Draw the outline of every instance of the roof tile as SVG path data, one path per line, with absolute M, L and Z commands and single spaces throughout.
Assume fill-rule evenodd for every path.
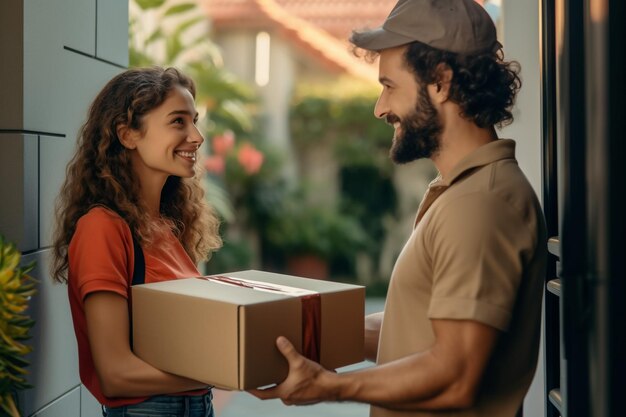
M 276 4 L 289 14 L 312 24 L 339 39 L 346 40 L 352 30 L 380 26 L 397 0 L 273 0 Z M 256 0 L 205 0 L 207 10 L 217 27 L 239 27 L 264 25 L 268 23 L 259 12 L 259 7 Z

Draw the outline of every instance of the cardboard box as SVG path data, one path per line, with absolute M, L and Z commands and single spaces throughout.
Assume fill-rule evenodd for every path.
M 303 311 L 310 316 L 311 310 L 303 309 L 302 297 L 287 295 L 281 291 L 242 287 L 223 282 L 214 282 L 200 277 L 132 286 L 134 352 L 145 361 L 162 370 L 226 389 L 244 390 L 281 382 L 286 377 L 288 370 L 287 362 L 275 346 L 275 340 L 280 335 L 286 336 L 302 353 Z M 227 279 L 244 280 L 244 286 L 256 282 L 295 288 L 297 293 L 320 293 L 313 296 L 322 308 L 317 317 L 321 325 L 319 331 L 319 362 L 329 370 L 364 360 L 363 342 L 364 334 L 364 287 L 251 270 L 223 274 Z

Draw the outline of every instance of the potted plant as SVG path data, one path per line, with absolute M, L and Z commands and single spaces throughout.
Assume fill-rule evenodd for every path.
M 320 279 L 327 279 L 329 275 L 329 262 L 336 258 L 353 256 L 357 252 L 368 245 L 368 237 L 356 219 L 341 213 L 337 210 L 329 207 L 308 204 L 302 199 L 296 197 L 286 200 L 280 209 L 269 221 L 266 233 L 267 241 L 272 245 L 273 249 L 284 257 L 287 272 L 294 275 Z
M 28 361 L 23 357 L 33 349 L 22 342 L 29 338 L 29 331 L 34 322 L 30 318 L 26 312 L 30 298 L 35 292 L 35 280 L 27 274 L 33 269 L 34 263 L 24 267 L 19 267 L 21 255 L 14 245 L 7 242 L 0 235 L 0 414 L 15 417 L 20 416 L 15 400 L 17 392 L 30 387 L 25 378 Z

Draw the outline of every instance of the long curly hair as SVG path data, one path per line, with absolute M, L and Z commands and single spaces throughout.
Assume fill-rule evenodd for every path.
M 433 48 L 420 42 L 409 43 L 405 52 L 405 61 L 409 68 L 415 75 L 418 82 L 429 84 L 434 84 L 440 80 L 442 68 L 448 67 L 453 72 L 450 88 L 449 99 L 459 105 L 463 116 L 482 128 L 494 126 L 500 127 L 510 124 L 513 120 L 511 109 L 514 104 L 516 95 L 522 84 L 519 76 L 520 66 L 517 61 L 505 62 L 501 47 L 497 51 L 468 55 L 458 54 Z
M 143 246 L 151 246 L 165 226 L 170 228 L 194 262 L 207 259 L 213 251 L 221 246 L 218 217 L 205 200 L 198 170 L 193 178 L 168 177 L 161 194 L 160 214 L 163 222 L 150 221 L 145 214 L 147 210 L 140 197 L 140 185 L 133 173 L 130 154 L 122 145 L 117 134 L 117 127 L 123 126 L 142 131 L 142 117 L 163 103 L 176 85 L 185 88 L 195 97 L 195 86 L 192 80 L 174 68 L 149 67 L 128 70 L 114 77 L 101 91 L 90 106 L 87 120 L 79 131 L 76 152 L 67 167 L 65 181 L 57 198 L 56 211 L 56 226 L 53 241 L 52 279 L 57 282 L 67 282 L 68 259 L 68 247 L 75 230 L 78 219 L 95 206 L 105 206 L 120 215 L 126 222 L 136 240 Z

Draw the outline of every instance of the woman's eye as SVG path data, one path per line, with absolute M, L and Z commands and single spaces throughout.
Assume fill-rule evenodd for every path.
M 180 124 L 180 125 L 184 124 L 184 122 L 183 118 L 177 118 L 172 121 L 173 124 Z

